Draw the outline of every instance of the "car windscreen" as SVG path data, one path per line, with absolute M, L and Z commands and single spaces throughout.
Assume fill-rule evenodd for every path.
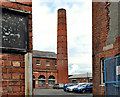
M 65 86 L 69 85 L 67 84 L 63 85 Z
M 71 86 L 73 86 L 73 84 L 68 85 Z
M 74 84 L 74 86 L 77 85 L 79 84 Z
M 86 84 L 81 84 L 80 87 L 86 87 Z
M 86 84 L 79 84 L 78 87 L 82 87 L 80 86 L 84 85 Z
M 88 84 L 88 86 L 93 86 L 93 84 Z

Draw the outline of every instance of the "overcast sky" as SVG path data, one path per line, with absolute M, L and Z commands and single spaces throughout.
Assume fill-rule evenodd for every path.
M 67 25 L 68 43 L 68 60 L 69 74 L 74 74 L 87 73 L 87 72 L 91 73 L 92 71 L 92 4 L 92 0 L 33 0 L 33 48 L 34 50 L 47 51 L 57 52 L 57 10 L 60 8 L 65 8 L 67 12 Z

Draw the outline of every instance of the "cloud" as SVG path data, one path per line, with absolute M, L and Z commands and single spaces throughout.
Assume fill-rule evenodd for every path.
M 34 49 L 45 50 L 50 50 L 55 51 L 56 49 L 56 45 L 54 45 L 58 42 L 56 42 L 57 40 L 57 36 L 56 32 L 57 24 L 56 26 L 57 22 L 57 18 L 55 17 L 58 17 L 54 14 L 52 14 L 51 15 L 50 10 L 47 6 L 40 6 L 39 7 L 40 3 L 37 8 L 35 5 L 33 8 L 33 16 L 34 14 L 33 19 L 33 42 L 34 46 L 33 44 Z
M 82 66 L 79 65 L 81 64 L 69 64 L 69 72 L 70 76 L 72 74 L 78 74 L 87 73 L 87 72 L 91 73 L 91 69 L 89 68 L 91 68 L 90 64 L 89 66 L 86 64 L 82 64 Z
M 80 73 L 86 71 L 84 72 L 90 71 L 91 73 L 92 67 L 92 5 L 91 0 L 74 0 L 74 3 L 73 0 L 36 0 L 34 1 L 33 2 L 33 49 L 35 49 L 45 51 L 53 51 L 57 53 L 57 10 L 60 8 L 65 8 L 67 12 L 67 24 L 68 42 L 68 60 L 69 66 L 72 66 L 71 70 L 69 67 L 69 74 Z M 76 70 L 75 68 L 77 68 L 77 72 Z M 78 69 L 79 67 L 79 71 Z

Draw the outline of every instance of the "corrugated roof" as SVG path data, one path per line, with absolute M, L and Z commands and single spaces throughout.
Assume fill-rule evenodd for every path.
M 89 77 L 92 78 L 92 73 L 87 73 L 89 74 L 85 73 L 87 74 L 76 74 L 69 77 L 69 79 L 76 78 L 85 78 Z
M 57 54 L 55 52 L 43 51 L 33 50 L 33 57 L 48 58 L 52 58 L 57 59 Z

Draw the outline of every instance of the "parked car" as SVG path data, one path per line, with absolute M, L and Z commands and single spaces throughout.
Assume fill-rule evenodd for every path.
M 66 91 L 66 88 L 69 87 L 74 86 L 76 84 L 74 83 L 67 83 L 69 84 L 65 84 L 64 87 L 64 91 Z
M 53 89 L 63 89 L 64 88 L 64 84 L 60 83 L 59 84 L 55 84 L 53 87 Z
M 85 93 L 89 91 L 90 92 L 92 92 L 93 86 L 93 84 L 91 83 L 85 83 L 87 84 L 83 84 L 73 89 L 74 92 L 80 92 Z
M 73 86 L 69 87 L 68 88 L 67 86 L 66 91 L 71 92 L 72 92 L 74 88 L 76 88 L 80 85 L 85 84 L 83 83 L 78 83 Z

